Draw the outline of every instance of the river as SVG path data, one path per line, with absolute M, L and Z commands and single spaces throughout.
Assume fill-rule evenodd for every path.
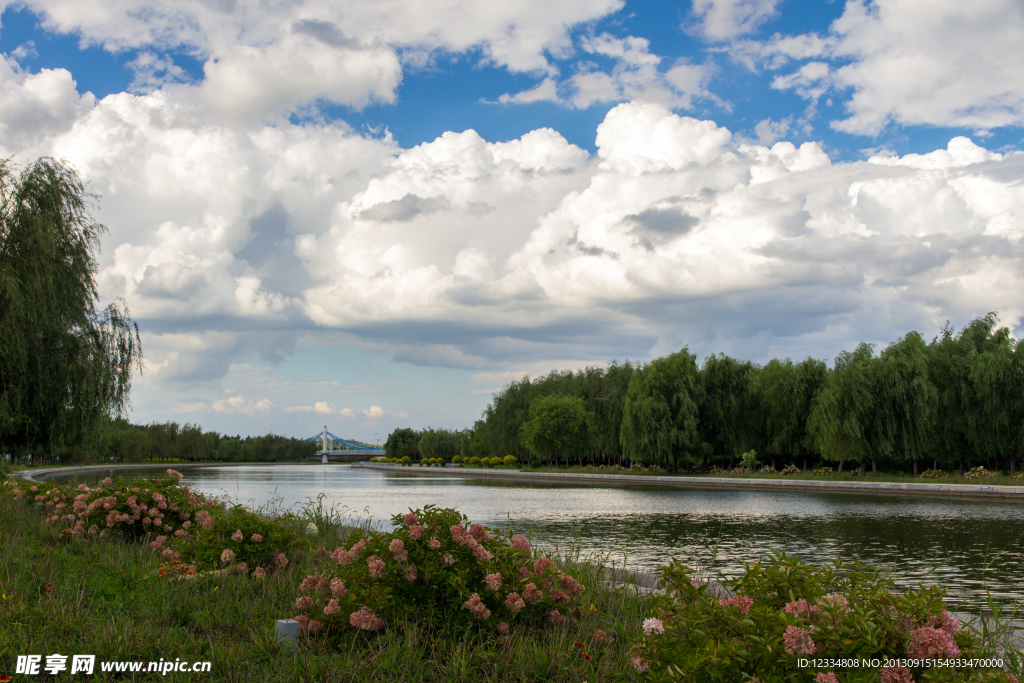
M 608 562 L 652 570 L 673 556 L 688 564 L 710 566 L 712 574 L 731 576 L 741 572 L 744 564 L 776 548 L 814 564 L 838 556 L 892 570 L 901 585 L 941 582 L 968 612 L 983 608 L 986 587 L 998 604 L 1005 607 L 1024 597 L 1021 578 L 1024 574 L 1024 506 L 1013 502 L 883 494 L 687 489 L 654 485 L 610 487 L 583 483 L 524 482 L 453 476 L 439 468 L 431 476 L 356 468 L 343 464 L 249 465 L 214 467 L 178 467 L 187 485 L 255 507 L 273 504 L 290 509 L 323 495 L 323 503 L 365 520 L 369 517 L 387 525 L 391 515 L 429 504 L 459 509 L 473 522 L 529 533 L 543 543 L 575 541 L 585 553 L 610 554 Z M 152 470 L 113 469 L 81 475 L 81 481 L 92 482 L 108 475 L 152 476 Z M 71 481 L 73 474 L 48 480 Z

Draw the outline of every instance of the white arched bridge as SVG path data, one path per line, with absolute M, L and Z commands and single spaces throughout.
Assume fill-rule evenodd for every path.
M 321 433 L 306 439 L 307 442 L 319 442 L 320 448 L 317 452 L 316 456 L 322 456 L 322 462 L 327 462 L 332 457 L 346 458 L 351 457 L 380 457 L 385 454 L 382 448 L 339 437 L 328 431 L 326 424 Z

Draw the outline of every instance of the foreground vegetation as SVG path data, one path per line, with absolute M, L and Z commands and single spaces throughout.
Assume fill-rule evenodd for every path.
M 390 529 L 345 525 L 345 520 L 315 500 L 296 513 L 274 509 L 255 511 L 208 498 L 179 485 L 176 472 L 154 480 L 104 481 L 98 488 L 7 482 L 0 488 L 0 553 L 11 560 L 0 565 L 0 660 L 5 666 L 24 653 L 96 654 L 99 661 L 210 660 L 217 681 L 594 681 L 669 680 L 730 681 L 746 680 L 833 683 L 933 681 L 1012 683 L 1022 663 L 1006 628 L 1012 616 L 995 613 L 983 624 L 962 624 L 947 612 L 942 588 L 925 586 L 900 594 L 880 574 L 836 561 L 817 568 L 779 554 L 748 565 L 746 574 L 720 589 L 674 561 L 662 570 L 669 591 L 649 596 L 629 585 L 609 583 L 600 559 L 538 549 L 524 536 L 471 524 L 458 512 L 430 507 L 394 517 Z M 822 656 L 1001 659 L 1002 665 L 930 667 L 912 663 L 886 671 L 799 665 L 798 659 L 816 653 Z M 274 621 L 287 618 L 299 620 L 303 632 L 294 650 L 275 641 Z M 124 674 L 96 672 L 97 681 L 124 678 Z M 134 680 L 160 678 L 145 673 Z

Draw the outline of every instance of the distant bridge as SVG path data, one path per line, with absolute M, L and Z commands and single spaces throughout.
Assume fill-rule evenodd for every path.
M 382 448 L 370 446 L 338 437 L 329 431 L 325 425 L 322 432 L 306 439 L 307 442 L 320 442 L 320 448 L 317 452 L 316 456 L 322 456 L 322 462 L 326 463 L 331 458 L 342 459 L 385 456 Z

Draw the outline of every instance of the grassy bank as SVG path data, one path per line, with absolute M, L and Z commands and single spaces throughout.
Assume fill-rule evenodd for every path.
M 153 680 L 290 681 L 532 681 L 634 680 L 626 654 L 627 626 L 642 621 L 642 598 L 629 590 L 605 588 L 596 563 L 567 557 L 563 569 L 588 587 L 586 599 L 595 606 L 572 625 L 539 629 L 515 629 L 501 639 L 480 630 L 446 629 L 444 615 L 392 624 L 379 635 L 346 634 L 345 638 L 305 638 L 297 652 L 289 654 L 274 642 L 274 620 L 294 617 L 299 582 L 306 576 L 321 571 L 332 560 L 314 555 L 316 547 L 337 547 L 348 529 L 318 507 L 309 508 L 304 515 L 275 517 L 274 523 L 302 533 L 309 521 L 316 520 L 318 534 L 302 534 L 299 549 L 291 548 L 289 564 L 258 582 L 245 575 L 208 574 L 189 580 L 170 580 L 177 575 L 148 544 L 115 533 L 105 538 L 68 539 L 34 507 L 0 495 L 0 623 L 0 672 L 14 676 L 14 662 L 20 654 L 94 654 L 101 660 L 151 661 L 180 659 L 212 661 L 212 674 L 106 674 L 96 671 L 94 680 Z M 621 632 L 616 644 L 591 649 L 592 660 L 580 658 L 575 642 L 589 643 L 596 627 Z
M 1024 486 L 1024 473 L 1013 476 L 1000 474 L 978 477 L 971 477 L 949 474 L 933 477 L 912 476 L 912 474 L 866 473 L 861 477 L 856 470 L 820 475 L 816 475 L 809 471 L 790 474 L 734 471 L 734 470 L 704 473 L 696 472 L 680 472 L 672 475 L 659 468 L 649 469 L 631 469 L 627 467 L 588 466 L 584 467 L 542 467 L 536 468 L 500 465 L 491 467 L 475 465 L 464 465 L 462 469 L 478 469 L 482 471 L 499 470 L 520 470 L 526 472 L 572 474 L 624 474 L 657 478 L 689 477 L 704 478 L 828 481 L 961 484 L 976 485 Z

